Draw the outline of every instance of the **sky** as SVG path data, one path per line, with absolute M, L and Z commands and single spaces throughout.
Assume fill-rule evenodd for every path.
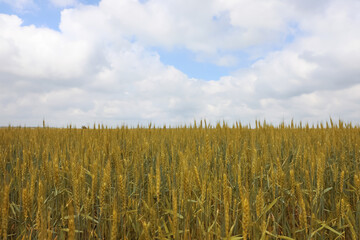
M 360 0 L 196 0 L 0 0 L 0 125 L 41 126 L 44 118 L 49 126 L 63 127 L 70 124 L 78 126 L 102 123 L 109 126 L 145 124 L 170 125 L 189 124 L 195 120 L 206 119 L 210 122 L 220 121 L 250 123 L 256 120 L 265 120 L 275 124 L 286 121 L 317 123 L 327 121 L 331 118 L 360 124 Z

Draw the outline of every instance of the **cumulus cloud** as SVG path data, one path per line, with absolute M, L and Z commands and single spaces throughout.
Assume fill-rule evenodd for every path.
M 72 122 L 79 125 L 100 122 L 115 125 L 125 122 L 131 124 L 152 122 L 176 124 L 190 122 L 194 119 L 205 118 L 214 121 L 223 119 L 230 121 L 241 120 L 246 122 L 265 118 L 269 121 L 278 122 L 284 119 L 295 119 L 314 122 L 328 119 L 329 116 L 360 122 L 360 116 L 356 111 L 360 106 L 360 70 L 357 64 L 360 60 L 359 2 L 354 0 L 292 1 L 271 0 L 267 1 L 226 1 L 222 0 L 204 1 L 175 1 L 153 0 L 145 1 L 125 0 L 121 1 L 103 0 L 97 6 L 77 5 L 73 8 L 63 10 L 61 16 L 60 31 L 21 25 L 21 19 L 13 15 L 0 14 L 0 106 L 1 110 L 0 126 L 10 123 L 33 125 L 40 124 L 43 118 L 49 119 L 50 124 L 62 126 Z M 155 46 L 166 49 L 178 47 L 187 49 L 197 54 L 200 60 L 216 63 L 221 66 L 235 66 L 238 60 L 232 51 L 243 51 L 258 59 L 250 67 L 239 69 L 231 74 L 212 81 L 206 81 L 192 78 L 177 69 L 162 62 L 158 53 L 150 49 Z
M 0 53 L 1 64 L 0 69 L 1 73 L 15 74 L 20 76 L 41 79 L 46 79 L 50 81 L 57 79 L 66 79 L 79 77 L 84 70 L 91 51 L 87 42 L 79 40 L 72 40 L 68 39 L 58 32 L 47 28 L 37 28 L 33 25 L 27 26 L 21 26 L 22 20 L 14 15 L 10 16 L 4 14 L 0 14 L 0 40 L 1 44 Z
M 117 29 L 121 29 L 122 33 L 128 36 L 135 36 L 138 41 L 146 45 L 157 46 L 170 49 L 174 47 L 183 47 L 200 54 L 219 54 L 219 65 L 223 64 L 221 52 L 228 50 L 248 49 L 255 46 L 264 52 L 269 46 L 278 45 L 284 42 L 287 35 L 292 34 L 293 6 L 277 0 L 265 1 L 225 1 L 221 0 L 207 1 L 170 1 L 154 0 L 143 3 L 139 1 L 129 0 L 118 1 L 114 0 L 102 0 L 99 5 L 102 12 L 106 13 L 109 19 L 108 23 Z

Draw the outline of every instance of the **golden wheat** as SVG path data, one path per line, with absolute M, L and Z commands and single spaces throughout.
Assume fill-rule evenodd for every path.
M 231 127 L 223 122 L 213 126 L 206 121 L 172 128 L 154 126 L 131 128 L 124 126 L 112 129 L 102 125 L 94 125 L 94 129 L 77 129 L 72 126 L 62 129 L 44 127 L 34 128 L 9 127 L 0 129 L 0 153 L 1 239 L 216 239 L 226 238 L 231 239 L 355 239 L 360 233 L 360 130 L 358 126 L 330 120 L 330 123 L 313 125 L 292 123 L 275 126 L 257 121 L 254 129 L 238 122 Z

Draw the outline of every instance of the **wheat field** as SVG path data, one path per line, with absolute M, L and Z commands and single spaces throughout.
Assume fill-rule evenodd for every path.
M 360 234 L 360 128 L 349 123 L 331 121 L 312 125 L 298 123 L 282 124 L 274 126 L 265 122 L 257 122 L 254 128 L 239 123 L 229 126 L 224 122 L 211 125 L 203 121 L 171 128 L 150 126 L 131 128 L 124 126 L 112 128 L 96 125 L 88 129 L 40 127 L 36 128 L 10 127 L 0 129 L 0 230 L 2 239 L 233 239 L 356 239 Z

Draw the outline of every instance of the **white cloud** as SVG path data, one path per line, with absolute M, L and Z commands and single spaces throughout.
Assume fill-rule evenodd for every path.
M 60 33 L 56 31 L 45 28 L 37 28 L 33 25 L 21 27 L 21 21 L 18 17 L 0 14 L 0 41 L 2 46 L 0 49 L 0 57 L 1 61 L 0 70 L 3 73 L 13 74 L 25 77 L 29 77 L 41 79 L 47 79 L 50 81 L 58 79 L 70 79 L 78 77 L 83 74 L 91 51 L 88 42 L 80 40 L 69 40 Z
M 218 60 L 217 58 L 216 64 L 220 66 L 235 66 L 238 62 L 237 58 L 235 56 L 229 55 L 223 55 L 225 56 L 221 56 Z
M 140 43 L 150 46 L 157 46 L 165 48 L 183 47 L 200 54 L 217 54 L 221 52 L 247 48 L 255 46 L 264 50 L 285 41 L 285 37 L 294 30 L 288 25 L 292 17 L 292 6 L 277 0 L 261 1 L 224 1 L 220 0 L 206 1 L 171 1 L 155 0 L 149 1 L 144 4 L 133 0 L 118 1 L 114 0 L 103 0 L 99 5 L 102 12 L 106 14 L 110 26 L 121 31 L 123 35 L 136 38 Z M 219 54 L 217 62 L 221 65 L 223 56 Z
M 0 14 L 0 106 L 1 111 L 0 125 L 13 124 L 40 124 L 44 116 L 51 124 L 63 126 L 70 122 L 82 125 L 100 121 L 110 124 L 120 124 L 124 121 L 133 124 L 151 121 L 158 123 L 179 123 L 190 122 L 195 118 L 206 118 L 213 121 L 225 119 L 231 121 L 235 120 L 250 121 L 261 118 L 276 122 L 292 118 L 314 122 L 324 120 L 331 116 L 360 122 L 359 108 L 360 72 L 358 65 L 360 58 L 359 2 L 355 1 L 326 0 L 309 5 L 309 1 L 225 1 L 221 0 L 207 1 L 173 1 L 151 0 L 143 3 L 133 0 L 104 0 L 97 6 L 78 5 L 74 8 L 62 11 L 61 16 L 60 32 L 33 26 L 22 26 L 20 17 Z M 214 62 L 223 66 L 232 66 L 238 61 L 232 51 L 246 51 L 259 54 L 261 58 L 250 67 L 241 69 L 216 81 L 206 81 L 190 78 L 174 67 L 161 63 L 158 53 L 148 50 L 153 46 L 165 48 L 183 47 L 197 54 L 200 60 Z M 285 42 L 285 36 L 295 31 L 293 42 Z
M 7 4 L 9 5 L 16 10 L 19 11 L 25 10 L 27 8 L 34 6 L 34 1 L 32 0 L 0 0 L 0 4 L 2 2 Z
M 54 5 L 58 7 L 67 7 L 74 6 L 79 3 L 78 2 L 77 0 L 50 0 L 50 2 Z

